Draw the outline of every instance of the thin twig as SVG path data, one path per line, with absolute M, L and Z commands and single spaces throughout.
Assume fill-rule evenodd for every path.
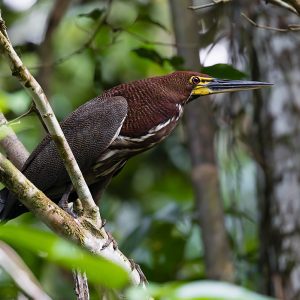
M 20 82 L 24 86 L 26 91 L 30 94 L 41 117 L 56 145 L 59 153 L 62 157 L 73 185 L 84 207 L 84 213 L 96 218 L 100 223 L 101 221 L 99 209 L 94 202 L 91 194 L 85 181 L 81 171 L 69 146 L 65 138 L 62 130 L 57 120 L 46 96 L 42 88 L 29 71 L 23 64 L 23 63 L 17 54 L 9 41 L 2 32 L 0 29 L 0 43 L 6 56 L 8 59 L 13 75 L 17 77 Z
M 29 296 L 33 299 L 46 300 L 51 300 L 51 298 L 45 293 L 37 280 L 34 275 L 31 271 L 15 251 L 8 245 L 1 241 L 0 242 L 0 265 L 13 279 L 24 293 Z
M 65 56 L 59 58 L 50 63 L 46 64 L 43 64 L 31 67 L 28 69 L 33 70 L 38 69 L 42 67 L 51 67 L 59 65 L 70 59 L 74 56 L 83 53 L 86 49 L 90 48 L 99 31 L 103 25 L 106 21 L 111 7 L 111 2 L 113 1 L 109 0 L 108 3 L 107 7 L 106 12 L 101 15 L 98 20 L 95 28 L 89 38 L 78 48 L 74 50 Z
M 202 9 L 210 7 L 221 4 L 222 3 L 226 3 L 231 1 L 233 0 L 214 0 L 213 2 L 201 5 L 193 6 L 188 6 L 189 9 L 196 10 Z
M 275 31 L 280 32 L 296 31 L 300 31 L 300 24 L 291 24 L 286 28 L 277 28 L 264 25 L 260 25 L 256 23 L 256 22 L 248 17 L 245 13 L 241 13 L 241 16 L 245 18 L 249 23 L 258 28 L 262 29 Z
M 298 0 L 266 0 L 267 3 L 273 3 L 271 4 L 276 5 L 285 8 L 298 15 L 299 17 L 300 13 L 300 1 Z

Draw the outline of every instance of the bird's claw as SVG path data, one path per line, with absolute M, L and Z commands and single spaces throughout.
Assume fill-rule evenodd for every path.
M 114 250 L 118 249 L 118 245 L 116 241 L 113 237 L 110 232 L 107 232 L 108 238 L 107 240 L 103 245 L 101 249 L 102 250 L 103 250 L 108 247 L 111 243 L 113 244 L 113 248 Z
M 68 203 L 68 199 L 71 192 L 73 188 L 73 186 L 71 185 L 69 185 L 66 190 L 59 202 L 58 205 L 61 208 L 74 218 L 78 218 L 78 215 L 74 213 L 74 211 L 69 207 Z
M 74 212 L 68 205 L 61 204 L 59 201 L 58 206 L 70 215 L 75 219 L 78 218 L 78 215 L 75 213 Z
M 139 285 L 148 284 L 148 283 L 147 279 L 142 270 L 140 266 L 136 263 L 135 263 L 133 259 L 129 259 L 129 261 L 131 265 L 131 269 L 133 270 L 135 269 L 138 273 L 140 277 L 140 281 Z

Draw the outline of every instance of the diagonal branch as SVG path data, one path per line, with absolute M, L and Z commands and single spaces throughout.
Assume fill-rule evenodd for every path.
M 35 187 L 15 166 L 0 153 L 0 181 L 4 183 L 7 188 L 12 191 L 25 206 L 29 209 L 50 228 L 55 232 L 94 253 L 116 263 L 125 269 L 129 275 L 132 283 L 136 285 L 142 282 L 139 271 L 124 255 L 119 249 L 115 249 L 112 243 L 106 247 L 107 243 L 107 239 L 102 236 L 103 232 L 99 230 L 91 223 L 87 219 L 81 218 L 75 219 L 59 207 L 53 202 L 42 192 Z
M 8 57 L 13 75 L 17 77 L 32 97 L 39 112 L 49 132 L 56 143 L 72 181 L 82 203 L 84 213 L 81 217 L 74 219 L 67 213 L 48 198 L 39 190 L 8 160 L 0 153 L 0 181 L 4 183 L 8 189 L 12 191 L 23 204 L 56 233 L 82 246 L 91 252 L 96 254 L 116 263 L 125 269 L 129 275 L 132 283 L 136 285 L 144 282 L 139 270 L 126 258 L 122 252 L 114 248 L 109 236 L 102 225 L 99 209 L 95 204 L 78 166 L 56 118 L 41 87 L 24 65 L 14 50 L 8 38 L 0 9 L 0 50 Z
M 13 76 L 16 76 L 17 78 L 25 88 L 32 98 L 41 117 L 57 147 L 59 153 L 62 158 L 73 185 L 82 203 L 86 215 L 91 216 L 101 224 L 101 220 L 99 212 L 99 209 L 94 202 L 91 194 L 86 183 L 73 154 L 70 147 L 67 142 L 58 121 L 55 116 L 53 111 L 43 90 L 39 84 L 24 65 L 12 46 L 6 35 L 5 28 L 4 30 L 0 28 L 0 45 L 2 48 L 5 55 L 9 61 Z M 0 15 L 0 26 L 4 24 L 3 20 Z
M 24 292 L 27 295 L 32 299 L 47 300 L 51 300 L 51 298 L 45 293 L 37 280 L 32 272 L 18 255 L 11 247 L 4 243 L 5 242 L 0 241 L 0 265 L 3 270 L 12 277 L 17 284 Z

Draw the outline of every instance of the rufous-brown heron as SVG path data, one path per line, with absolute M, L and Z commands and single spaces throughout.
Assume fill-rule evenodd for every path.
M 129 158 L 150 148 L 164 140 L 174 129 L 182 116 L 185 105 L 200 96 L 219 93 L 256 89 L 271 85 L 264 82 L 228 80 L 219 80 L 198 72 L 178 71 L 168 75 L 139 80 L 119 85 L 107 90 L 101 95 L 85 103 L 69 115 L 61 124 L 62 129 L 79 165 L 95 200 L 99 197 L 113 176 L 117 174 L 125 164 Z M 48 134 L 32 153 L 21 170 L 30 181 L 31 181 L 51 199 L 58 204 L 65 194 L 67 190 L 70 194 L 68 200 L 73 201 L 77 197 L 63 163 L 50 136 Z M 0 219 L 3 221 L 11 219 L 27 211 L 26 207 L 5 187 L 0 193 Z

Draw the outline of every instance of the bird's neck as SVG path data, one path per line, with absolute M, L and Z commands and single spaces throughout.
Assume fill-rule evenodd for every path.
M 121 130 L 120 135 L 135 138 L 139 138 L 163 129 L 165 126 L 167 131 L 174 129 L 175 126 L 182 114 L 183 110 L 182 105 L 176 100 L 177 95 L 172 94 L 172 92 L 163 89 L 154 83 L 148 84 L 141 84 L 141 86 L 123 85 L 119 86 L 108 91 L 110 96 L 123 96 L 128 101 L 128 113 Z

